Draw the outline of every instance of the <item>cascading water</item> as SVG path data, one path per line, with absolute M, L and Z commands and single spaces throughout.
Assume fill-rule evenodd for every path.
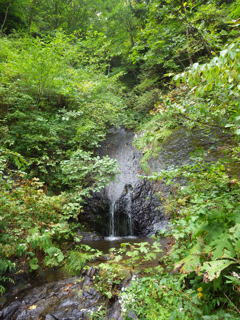
M 132 187 L 139 181 L 138 176 L 139 169 L 138 162 L 138 154 L 131 144 L 134 136 L 133 133 L 122 128 L 120 129 L 116 129 L 111 134 L 110 138 L 106 142 L 104 149 L 104 153 L 117 160 L 119 172 L 114 181 L 109 184 L 106 189 L 106 194 L 110 204 L 109 207 L 109 235 L 108 239 L 113 240 L 120 236 L 134 236 L 131 212 L 132 206 Z M 116 217 L 116 212 L 118 208 L 118 201 L 123 194 L 125 197 L 125 207 L 121 216 Z
M 110 237 L 114 238 L 115 236 L 115 220 L 114 222 L 115 218 L 114 220 L 115 208 L 115 202 L 111 202 L 113 203 L 110 203 L 110 210 L 109 225 L 110 223 L 109 237 Z
M 132 215 L 132 199 L 131 190 L 128 190 L 125 196 L 125 206 L 126 218 L 125 225 L 126 225 L 124 237 L 132 237 L 134 236 L 133 230 Z M 109 240 L 114 240 L 120 237 L 119 231 L 115 217 L 116 212 L 118 208 L 118 203 L 116 202 L 112 202 L 110 203 L 109 214 L 109 236 L 106 238 Z

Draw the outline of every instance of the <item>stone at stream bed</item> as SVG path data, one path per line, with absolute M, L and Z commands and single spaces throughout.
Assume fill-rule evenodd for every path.
M 108 316 L 109 319 L 114 320 L 123 320 L 122 316 L 121 315 L 121 306 L 118 300 L 112 305 L 112 306 L 109 311 Z
M 92 317 L 89 315 L 103 307 L 108 309 L 108 315 L 102 320 L 122 320 L 121 313 L 121 307 L 116 296 L 114 301 L 110 301 L 98 292 L 93 285 L 92 280 L 98 270 L 92 267 L 88 270 L 83 272 L 81 277 L 76 277 L 45 284 L 30 290 L 20 299 L 14 301 L 0 311 L 0 320 L 82 320 L 88 320 Z M 122 283 L 122 287 L 128 285 L 132 278 L 128 278 Z
M 104 238 L 105 237 L 101 236 L 94 232 L 87 232 L 79 231 L 78 234 L 83 238 L 80 240 L 85 241 L 92 241 L 103 240 Z
M 89 319 L 89 312 L 98 310 L 97 309 L 104 301 L 103 297 L 91 286 L 91 280 L 90 276 L 92 276 L 94 272 L 90 269 L 89 273 L 82 278 L 73 278 L 46 284 L 37 288 L 30 290 L 24 298 L 18 301 L 15 301 L 11 303 L 0 312 L 0 320 L 29 320 L 38 319 L 53 320 L 51 319 L 72 320 Z

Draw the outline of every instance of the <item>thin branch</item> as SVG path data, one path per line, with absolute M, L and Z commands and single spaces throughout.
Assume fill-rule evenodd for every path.
M 240 312 L 240 311 L 235 304 L 231 301 L 229 297 L 224 293 L 224 295 L 234 308 L 239 314 Z
M 10 3 L 9 3 L 6 9 L 4 17 L 3 22 L 1 26 L 0 33 L 3 33 L 3 31 L 6 21 L 7 21 L 8 13 L 10 7 Z

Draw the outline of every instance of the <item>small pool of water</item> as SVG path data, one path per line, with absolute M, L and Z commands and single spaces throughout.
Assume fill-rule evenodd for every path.
M 58 268 L 53 269 L 41 270 L 31 273 L 20 274 L 17 276 L 15 284 L 9 288 L 8 292 L 4 296 L 0 297 L 0 309 L 5 305 L 15 300 L 23 298 L 26 293 L 31 289 L 43 285 L 47 283 L 65 279 L 69 278 L 69 274 L 62 269 Z M 82 243 L 90 246 L 93 248 L 103 252 L 103 254 L 108 254 L 109 250 L 113 248 L 119 249 L 121 247 L 121 243 L 129 243 L 133 244 L 136 243 L 145 242 L 152 243 L 155 239 L 145 237 L 139 238 L 130 236 L 128 237 L 111 237 L 100 240 L 82 241 Z M 163 249 L 167 247 L 167 239 L 162 239 L 160 242 Z M 91 262 L 97 265 L 99 261 Z
M 129 240 L 131 241 L 133 239 L 137 239 L 137 237 L 135 236 L 118 237 L 116 236 L 108 236 L 110 237 L 105 237 L 104 240 L 111 241 L 119 240 L 123 240 L 127 239 L 125 240 Z
M 129 236 L 125 237 L 106 237 L 102 240 L 81 241 L 83 242 L 82 243 L 90 246 L 95 249 L 99 250 L 106 254 L 107 253 L 108 253 L 111 248 L 115 248 L 118 249 L 121 247 L 121 243 L 131 243 L 148 242 L 150 243 L 154 241 L 153 239 L 145 237 L 144 238 L 140 238 L 132 236 Z

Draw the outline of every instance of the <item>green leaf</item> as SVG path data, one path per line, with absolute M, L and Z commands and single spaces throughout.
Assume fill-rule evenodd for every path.
M 29 261 L 29 265 L 31 269 L 32 270 L 37 270 L 39 268 L 38 259 L 37 258 L 33 258 Z
M 223 270 L 227 268 L 229 266 L 237 262 L 229 260 L 227 260 L 223 259 L 225 260 L 219 260 L 207 262 L 206 261 L 203 265 L 203 269 L 206 272 L 205 277 L 207 280 L 211 281 L 218 278 Z

